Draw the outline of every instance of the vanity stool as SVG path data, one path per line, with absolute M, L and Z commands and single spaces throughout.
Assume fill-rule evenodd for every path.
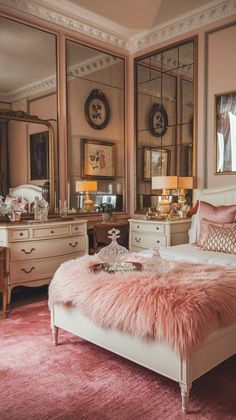
M 2 317 L 5 318 L 6 318 L 7 310 L 7 305 L 8 295 L 7 288 L 5 284 L 5 277 L 6 257 L 6 248 L 4 247 L 0 247 L 0 294 L 1 292 L 3 297 L 2 300 Z

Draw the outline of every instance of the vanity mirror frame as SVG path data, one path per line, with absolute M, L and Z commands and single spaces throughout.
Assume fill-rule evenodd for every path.
M 135 170 L 136 177 L 135 182 L 135 194 L 134 198 L 135 204 L 134 212 L 138 214 L 143 214 L 145 211 L 145 207 L 138 209 L 139 195 L 139 185 L 138 187 L 139 179 L 138 174 L 140 171 L 140 166 L 144 163 L 139 161 L 140 157 L 138 154 L 138 132 L 139 134 L 138 125 L 138 65 L 141 61 L 152 57 L 152 56 L 160 54 L 192 42 L 193 46 L 193 63 L 192 61 L 193 69 L 193 105 L 192 134 L 193 138 L 191 152 L 192 150 L 192 171 L 191 176 L 193 177 L 195 186 L 197 174 L 197 112 L 198 90 L 198 36 L 197 35 L 183 39 L 174 43 L 165 45 L 161 48 L 150 51 L 134 58 L 134 122 L 135 144 L 135 149 L 136 153 L 135 162 L 136 167 Z M 179 102 L 179 109 L 176 104 L 176 116 L 180 116 L 180 108 L 181 104 Z M 176 120 L 176 129 L 180 129 L 183 123 Z M 177 155 L 175 165 L 175 174 L 171 175 L 177 175 L 177 161 L 178 157 Z M 140 148 L 149 147 L 154 147 L 154 145 L 140 145 Z M 166 149 L 167 146 L 161 146 L 157 145 L 155 148 Z M 150 125 L 147 124 L 147 128 L 150 130 Z M 179 147 L 186 145 L 184 144 L 179 144 Z M 160 98 L 160 104 L 162 101 L 162 95 Z M 180 74 L 179 79 L 183 78 Z M 175 147 L 178 147 L 177 142 Z M 177 67 L 175 71 L 178 71 Z M 174 74 L 174 68 L 172 73 Z
M 38 116 L 28 114 L 23 111 L 0 110 L 0 119 L 19 121 L 22 122 L 40 124 L 48 127 L 49 136 L 49 169 L 50 201 L 49 200 L 50 207 L 50 211 L 53 212 L 55 203 L 54 202 L 55 191 L 54 168 L 54 130 L 52 125 L 49 120 L 44 120 L 37 117 Z

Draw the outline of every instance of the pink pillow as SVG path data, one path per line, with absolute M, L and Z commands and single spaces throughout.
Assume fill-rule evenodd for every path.
M 200 229 L 198 238 L 197 245 L 201 247 L 203 246 L 203 242 L 204 242 L 207 236 L 209 224 L 220 227 L 224 226 L 224 224 L 219 222 L 216 222 L 203 218 L 200 223 Z M 234 224 L 232 223 L 232 225 L 236 225 Z
M 200 214 L 200 221 L 204 218 L 215 222 L 226 223 L 231 223 L 235 221 L 236 211 L 236 205 L 230 205 L 226 206 L 222 205 L 217 207 L 209 203 L 202 201 L 200 203 L 199 216 Z

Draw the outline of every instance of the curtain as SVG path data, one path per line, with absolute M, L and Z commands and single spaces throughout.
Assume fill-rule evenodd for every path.
M 4 197 L 8 194 L 9 188 L 9 167 L 8 146 L 8 121 L 3 119 L 0 119 L 0 195 L 3 195 Z

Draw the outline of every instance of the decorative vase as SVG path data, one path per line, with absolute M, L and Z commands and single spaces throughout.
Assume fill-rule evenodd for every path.
M 102 212 L 102 218 L 103 222 L 107 222 L 111 220 L 111 214 L 107 213 L 108 212 L 104 212 L 103 214 Z

